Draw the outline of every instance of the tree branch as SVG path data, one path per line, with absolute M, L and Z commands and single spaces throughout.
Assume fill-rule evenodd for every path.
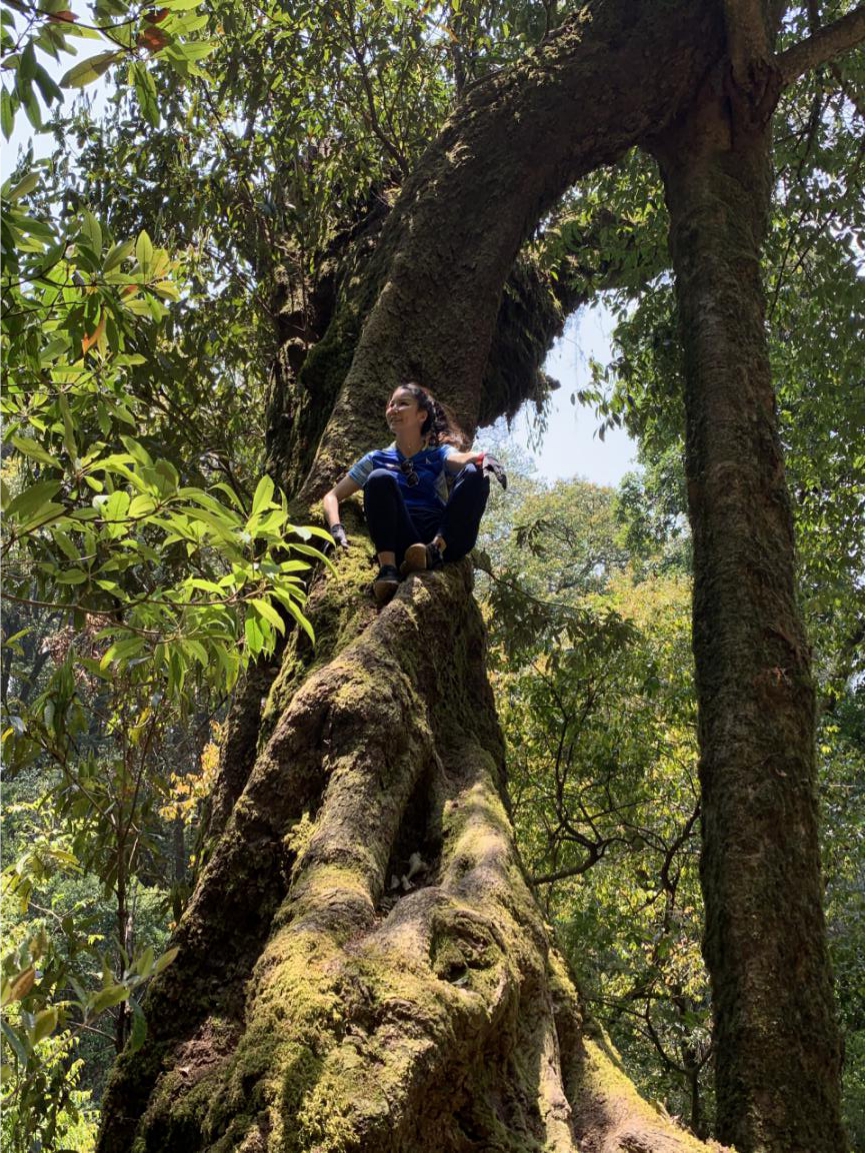
M 862 5 L 788 49 L 776 58 L 784 86 L 789 85 L 810 69 L 830 61 L 841 54 L 862 44 L 864 36 L 864 9 Z
M 770 36 L 765 13 L 765 5 L 758 0 L 724 0 L 725 21 L 729 52 L 735 83 L 743 90 L 751 89 L 754 80 L 757 66 L 769 64 L 772 58 Z

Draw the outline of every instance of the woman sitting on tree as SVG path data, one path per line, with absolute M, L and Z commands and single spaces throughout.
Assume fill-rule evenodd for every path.
M 461 451 L 467 441 L 453 420 L 428 391 L 413 382 L 398 386 L 386 406 L 385 419 L 395 439 L 389 447 L 368 453 L 322 498 L 327 522 L 337 547 L 348 548 L 346 533 L 339 520 L 339 503 L 363 487 L 365 515 L 381 566 L 372 586 L 375 599 L 382 606 L 392 598 L 402 577 L 463 558 L 474 546 L 489 492 L 489 472 L 493 472 L 504 488 L 507 481 L 503 468 L 494 458 L 476 451 Z M 457 474 L 449 495 L 445 471 Z

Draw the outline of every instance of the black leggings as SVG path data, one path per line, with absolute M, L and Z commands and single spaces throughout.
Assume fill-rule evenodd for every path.
M 454 562 L 465 556 L 475 544 L 489 492 L 489 481 L 474 464 L 468 464 L 457 474 L 447 505 L 440 509 L 407 509 L 397 477 L 389 469 L 376 469 L 369 476 L 364 487 L 364 506 L 367 522 L 378 553 L 394 552 L 399 565 L 407 547 L 415 542 L 428 543 L 438 534 L 444 538 L 447 548 L 443 559 Z

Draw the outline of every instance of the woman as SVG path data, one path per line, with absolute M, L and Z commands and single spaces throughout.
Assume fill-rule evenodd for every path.
M 385 417 L 395 441 L 387 448 L 367 453 L 324 497 L 323 504 L 328 525 L 338 547 L 348 548 L 345 531 L 339 520 L 339 503 L 363 488 L 365 515 L 377 552 L 380 568 L 372 587 L 376 601 L 382 606 L 392 598 L 403 576 L 463 558 L 475 544 L 489 489 L 488 472 L 493 471 L 505 487 L 505 473 L 494 459 L 476 451 L 460 451 L 466 440 L 440 405 L 427 390 L 411 382 L 397 388 L 386 405 Z M 449 495 L 445 472 L 457 474 Z

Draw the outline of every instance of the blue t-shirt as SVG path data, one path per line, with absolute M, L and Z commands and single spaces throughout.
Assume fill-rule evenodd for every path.
M 395 443 L 386 448 L 368 453 L 349 469 L 348 475 L 359 487 L 363 488 L 374 469 L 387 469 L 395 475 L 407 508 L 422 508 L 439 512 L 447 502 L 448 492 L 445 471 L 445 460 L 457 450 L 449 444 L 423 449 L 409 458 L 403 456 Z M 401 470 L 403 463 L 408 461 L 419 482 L 410 485 L 410 471 L 408 466 Z

